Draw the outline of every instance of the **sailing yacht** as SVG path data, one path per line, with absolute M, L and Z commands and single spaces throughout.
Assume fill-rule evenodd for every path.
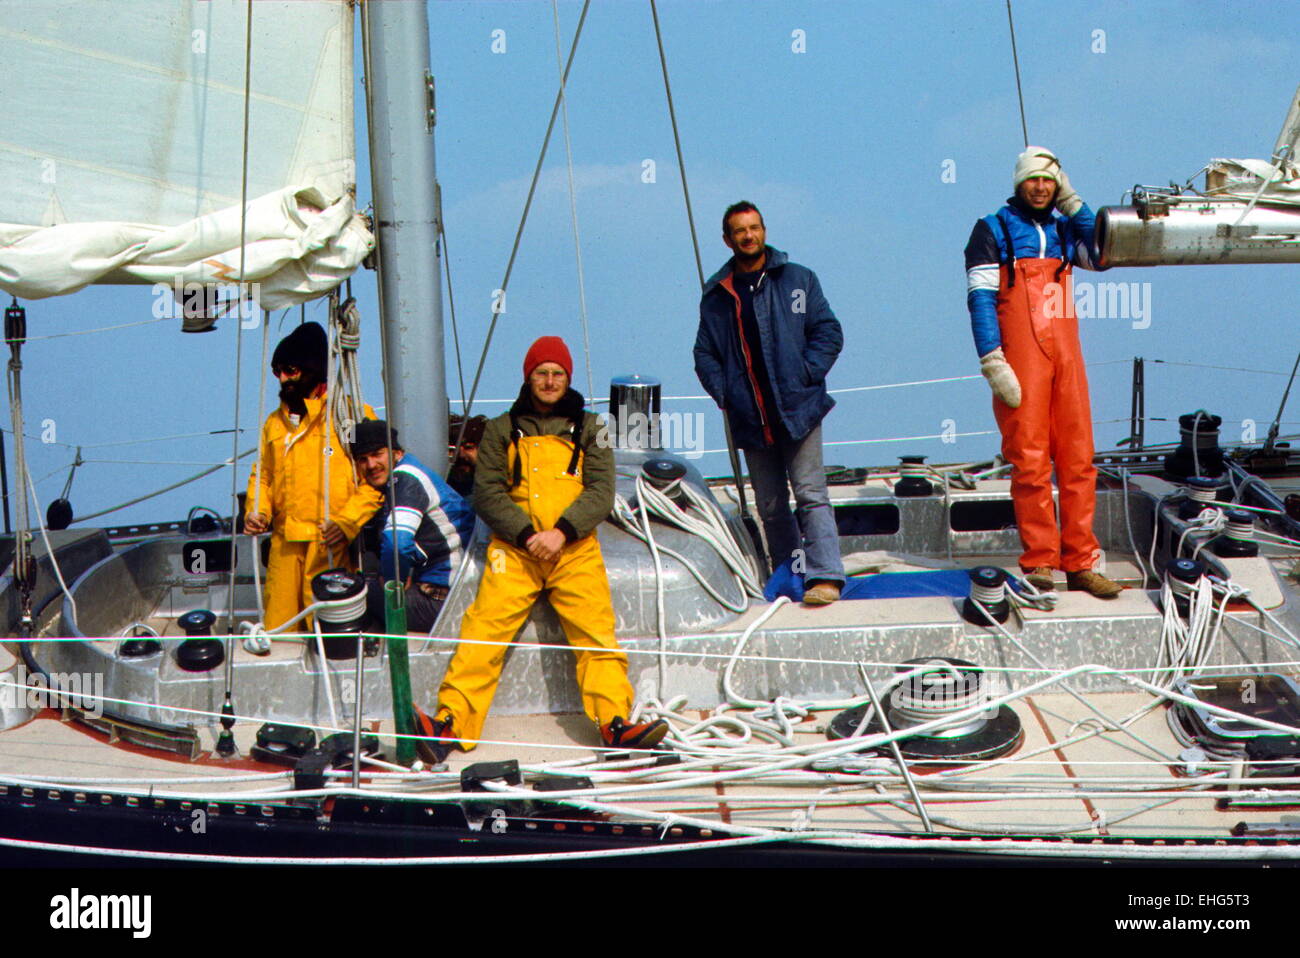
M 1097 533 L 1124 595 L 1108 603 L 1080 593 L 1038 591 L 1019 581 L 1006 466 L 999 460 L 933 466 L 921 458 L 836 472 L 832 492 L 846 565 L 872 597 L 813 611 L 796 605 L 770 580 L 740 474 L 711 478 L 646 432 L 617 427 L 618 506 L 599 534 L 641 714 L 670 722 L 669 749 L 611 753 L 581 719 L 569 652 L 553 612 L 541 604 L 516 639 L 484 741 L 440 767 L 414 763 L 400 695 L 428 707 L 485 564 L 486 530 L 478 530 L 431 635 L 368 635 L 348 617 L 350 596 L 320 601 L 310 631 L 265 630 L 258 611 L 263 559 L 257 540 L 239 534 L 238 508 L 195 513 L 169 528 L 50 529 L 50 517 L 29 506 L 23 440 L 24 307 L 98 283 L 148 285 L 181 309 L 161 318 L 196 332 L 231 320 L 267 341 L 268 313 L 325 298 L 339 408 L 360 402 L 346 283 L 363 261 L 377 266 L 387 414 L 424 462 L 438 462 L 447 442 L 442 354 L 439 215 L 432 135 L 437 116 L 423 4 L 142 0 L 116 8 L 111 36 L 81 0 L 22 0 L 0 7 L 0 57 L 29 66 L 6 98 L 9 124 L 24 140 L 0 145 L 0 167 L 11 184 L 0 218 L 0 287 L 16 299 L 7 316 L 18 519 L 5 591 L 10 622 L 0 714 L 0 846 L 17 856 L 175 863 L 571 862 L 679 853 L 697 861 L 1087 860 L 1278 861 L 1300 858 L 1294 827 L 1282 816 L 1300 787 L 1299 611 L 1300 509 L 1273 485 L 1298 465 L 1278 436 L 1234 446 L 1211 411 L 1189 411 L 1176 444 L 1133 443 L 1100 456 Z M 1110 265 L 1296 261 L 1296 101 L 1268 161 L 1215 161 L 1205 188 L 1139 189 L 1127 205 L 1102 210 L 1101 254 Z M 352 66 L 364 63 L 374 210 L 357 210 Z M 653 420 L 666 400 L 650 377 L 618 377 L 611 386 L 611 413 Z M 91 138 L 86 132 L 129 104 L 130 135 Z

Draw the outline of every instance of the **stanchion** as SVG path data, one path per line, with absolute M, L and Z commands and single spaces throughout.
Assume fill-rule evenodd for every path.
M 406 616 L 400 582 L 389 581 L 384 584 L 385 612 L 385 627 L 388 634 L 388 655 L 395 730 L 397 734 L 397 763 L 408 766 L 414 762 L 416 755 L 414 740 L 410 736 L 414 734 L 412 718 L 412 698 L 409 668 Z

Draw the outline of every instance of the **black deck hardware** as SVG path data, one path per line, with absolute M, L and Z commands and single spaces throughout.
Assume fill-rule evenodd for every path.
M 326 781 L 326 774 L 332 767 L 331 755 L 318 748 L 313 748 L 305 753 L 295 765 L 293 770 L 294 786 L 295 790 L 312 790 L 324 788 Z
M 464 792 L 487 791 L 482 784 L 488 781 L 500 781 L 508 785 L 518 786 L 522 784 L 522 776 L 517 760 L 475 763 L 463 769 L 461 773 L 461 787 Z
M 315 746 L 316 740 L 315 732 L 309 728 L 273 723 L 264 723 L 256 734 L 256 743 L 251 750 L 251 756 L 258 760 L 292 767 L 309 750 Z

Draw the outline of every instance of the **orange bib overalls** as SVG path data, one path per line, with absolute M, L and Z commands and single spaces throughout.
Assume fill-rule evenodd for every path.
M 1020 565 L 1027 570 L 1045 566 L 1071 572 L 1093 569 L 1101 552 L 1093 527 L 1097 470 L 1093 464 L 1094 449 L 1088 389 L 1072 295 L 1072 267 L 1068 265 L 1057 275 L 1060 259 L 1027 258 L 1014 260 L 1015 282 L 1010 286 L 1008 266 L 1001 268 L 997 307 L 1004 353 L 1021 384 L 1022 402 L 1015 410 L 994 397 L 994 412 L 1002 434 L 1002 456 L 1013 464 L 1011 487 L 1015 513 L 1023 548 Z M 1059 531 L 1053 507 L 1051 473 L 1055 463 L 1060 513 Z

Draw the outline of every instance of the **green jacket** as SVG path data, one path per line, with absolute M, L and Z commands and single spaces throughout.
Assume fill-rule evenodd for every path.
M 526 383 L 510 411 L 489 421 L 480 442 L 473 493 L 473 507 L 498 537 L 521 548 L 535 532 L 530 517 L 510 497 L 513 479 L 509 456 L 513 419 L 524 436 L 568 435 L 574 420 L 581 416 L 580 444 L 583 451 L 582 477 L 583 491 L 561 516 L 555 527 L 563 531 L 569 543 L 591 534 L 612 511 L 615 488 L 614 457 L 606 428 L 594 414 L 583 410 L 583 396 L 571 388 L 548 416 L 541 416 L 533 408 L 529 390 Z

